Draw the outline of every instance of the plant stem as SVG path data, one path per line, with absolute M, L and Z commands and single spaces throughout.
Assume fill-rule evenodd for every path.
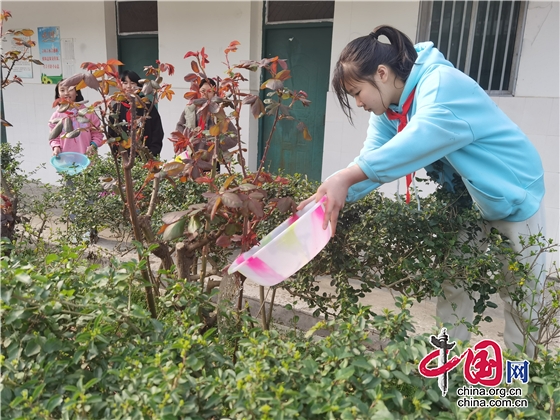
M 131 170 L 134 164 L 135 139 L 134 128 L 134 121 L 136 116 L 135 101 L 133 98 L 131 106 L 132 113 L 131 122 L 131 147 L 129 157 L 124 152 L 122 156 L 123 169 L 125 181 L 126 195 L 130 221 L 132 225 L 135 238 L 139 243 L 143 243 L 143 238 L 138 219 L 135 195 L 134 194 L 134 187 Z M 149 261 L 146 261 L 146 268 L 141 269 L 142 276 L 145 282 L 150 284 L 145 286 L 146 296 L 149 309 L 153 318 L 157 318 L 157 311 L 155 301 L 153 294 L 153 284 L 148 273 L 149 265 Z M 145 259 L 138 249 L 138 254 L 139 260 Z
M 266 327 L 268 326 L 266 314 L 266 306 L 264 290 L 264 286 L 259 286 L 260 301 L 261 305 L 260 306 L 260 310 L 262 326 L 263 329 L 265 330 L 269 329 Z
M 255 178 L 255 182 L 257 181 L 263 168 L 272 138 L 276 128 L 277 123 L 279 119 L 278 117 L 279 115 L 279 107 L 276 108 L 276 109 L 274 122 L 271 131 L 267 140 L 266 144 L 260 164 Z
M 267 319 L 268 317 L 267 331 L 270 327 L 271 322 L 274 303 L 276 292 L 276 287 L 274 287 L 272 292 L 271 301 L 269 305 L 269 313 Z

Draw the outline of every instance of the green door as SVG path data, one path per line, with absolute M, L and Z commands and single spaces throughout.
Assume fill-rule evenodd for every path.
M 271 27 L 265 28 L 265 56 L 286 59 L 292 77 L 284 83 L 288 88 L 306 91 L 312 103 L 309 107 L 304 107 L 300 104 L 295 104 L 292 114 L 296 120 L 281 120 L 277 125 L 264 166 L 274 173 L 280 168 L 289 174 L 301 173 L 306 175 L 312 180 L 321 180 L 326 102 L 326 97 L 328 89 L 332 33 L 332 23 L 321 26 Z M 273 124 L 272 117 L 265 117 L 262 122 L 260 133 L 259 152 L 259 163 L 264 149 Z M 297 128 L 298 121 L 304 122 L 308 127 L 312 140 L 308 142 Z
M 156 61 L 158 58 L 158 34 L 144 34 L 140 35 L 119 36 L 118 41 L 119 60 L 125 65 L 120 70 L 131 70 L 137 73 L 142 79 L 145 76 L 144 67 L 149 65 L 156 66 Z

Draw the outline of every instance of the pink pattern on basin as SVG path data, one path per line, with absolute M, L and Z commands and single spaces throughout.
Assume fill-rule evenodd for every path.
M 245 261 L 244 254 L 241 254 L 235 259 L 234 264 L 234 265 L 238 265 L 244 262 Z
M 318 206 L 312 214 L 312 223 L 318 226 L 322 226 L 323 221 L 325 213 L 324 209 L 322 206 Z
M 261 279 L 270 279 L 270 285 L 274 285 L 284 280 L 284 277 L 279 274 L 273 270 L 263 261 L 259 257 L 252 256 L 246 260 L 246 266 L 252 271 Z M 251 278 L 250 275 L 246 277 Z
M 319 253 L 329 241 L 332 231 L 329 224 L 327 229 L 322 228 L 325 212 L 325 203 L 328 197 L 324 196 L 317 202 L 310 202 L 302 209 L 288 218 L 280 225 L 262 239 L 260 244 L 255 246 L 248 251 L 238 256 L 228 269 L 228 273 L 239 271 L 247 278 L 258 284 L 265 286 L 273 286 L 290 277 Z
M 293 214 L 288 220 L 288 224 L 291 225 L 299 219 L 299 216 L 297 214 Z

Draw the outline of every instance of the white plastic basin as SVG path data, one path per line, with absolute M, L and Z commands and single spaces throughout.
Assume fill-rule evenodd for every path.
M 287 279 L 309 262 L 323 249 L 330 240 L 332 231 L 329 223 L 327 229 L 323 230 L 322 225 L 325 212 L 326 195 L 318 202 L 311 202 L 302 209 L 293 215 L 262 239 L 259 245 L 255 246 L 248 251 L 238 256 L 228 269 L 228 273 L 231 274 L 237 271 L 254 282 L 264 286 L 273 286 Z

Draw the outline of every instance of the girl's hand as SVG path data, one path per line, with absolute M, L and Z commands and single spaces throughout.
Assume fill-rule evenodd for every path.
M 91 145 L 86 149 L 86 154 L 88 157 L 95 156 L 97 153 L 97 148 L 95 146 Z
M 52 153 L 55 157 L 59 155 L 61 152 L 61 148 L 59 146 L 55 146 L 53 149 L 53 153 Z
M 337 222 L 339 214 L 345 203 L 349 188 L 356 183 L 367 179 L 366 175 L 356 164 L 333 175 L 323 182 L 314 195 L 303 201 L 298 205 L 297 209 L 300 210 L 312 200 L 319 201 L 323 196 L 327 195 L 326 210 L 323 222 L 323 229 L 326 229 L 330 220 L 332 231 L 332 236 L 335 236 Z

